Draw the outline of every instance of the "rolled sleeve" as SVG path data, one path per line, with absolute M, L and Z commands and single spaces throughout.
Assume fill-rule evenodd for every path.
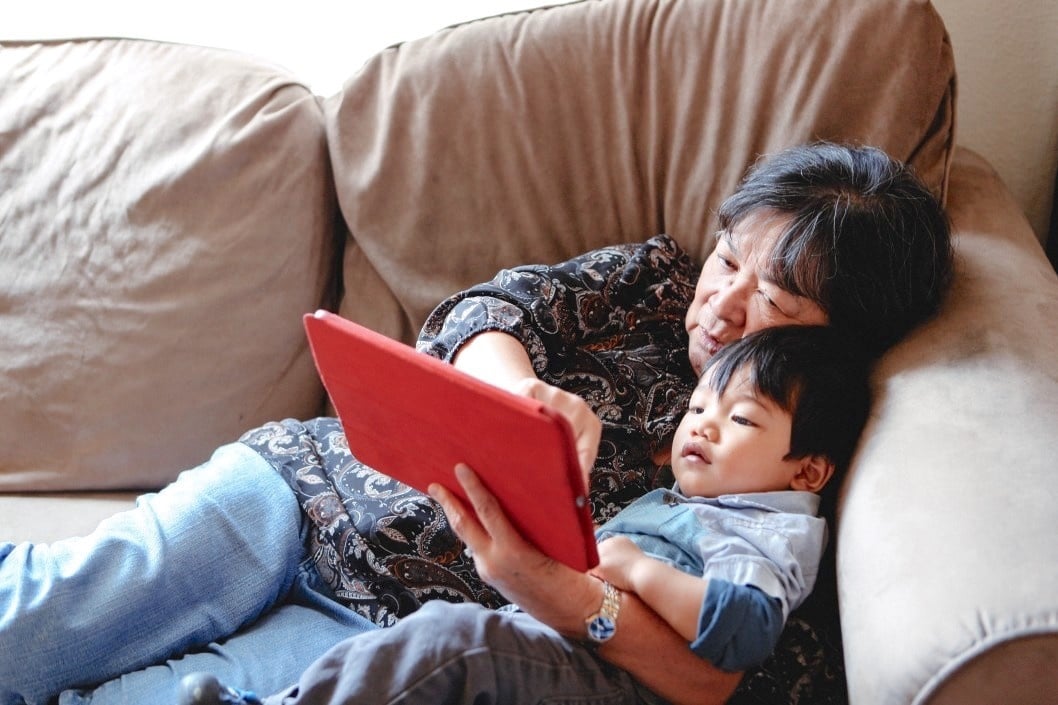
M 555 265 L 528 265 L 502 270 L 489 282 L 477 285 L 444 300 L 428 317 L 417 340 L 417 350 L 449 362 L 470 338 L 485 331 L 501 331 L 518 339 L 525 348 L 538 375 L 551 368 L 550 361 L 559 360 L 562 367 L 575 366 L 568 361 L 595 341 L 627 336 L 638 320 L 653 323 L 665 317 L 680 325 L 694 290 L 697 268 L 679 246 L 667 236 L 655 236 L 644 243 L 616 245 L 595 250 Z
M 450 363 L 462 346 L 471 338 L 480 333 L 491 331 L 503 332 L 518 339 L 531 355 L 542 347 L 541 341 L 534 330 L 527 323 L 527 316 L 524 310 L 518 306 L 495 296 L 466 294 L 449 299 L 435 310 L 420 334 L 417 344 L 418 350 Z
M 698 634 L 690 646 L 697 655 L 708 660 L 720 669 L 733 672 L 743 671 L 762 663 L 775 649 L 783 628 L 783 613 L 780 601 L 751 586 L 738 585 L 722 580 L 712 579 L 709 584 L 699 617 Z

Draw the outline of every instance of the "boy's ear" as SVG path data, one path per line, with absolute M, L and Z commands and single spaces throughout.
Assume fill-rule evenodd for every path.
M 798 472 L 791 481 L 791 489 L 813 492 L 819 492 L 831 478 L 835 471 L 835 465 L 829 458 L 818 454 L 804 457 Z

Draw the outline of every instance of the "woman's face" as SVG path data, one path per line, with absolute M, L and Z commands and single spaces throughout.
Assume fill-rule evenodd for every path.
M 767 264 L 775 243 L 788 221 L 788 217 L 770 212 L 760 212 L 746 217 L 730 231 L 720 232 L 715 248 L 703 266 L 693 299 L 686 316 L 685 325 L 689 335 L 689 356 L 693 370 L 699 375 L 707 360 L 722 346 L 753 332 L 778 325 L 801 324 L 825 325 L 829 322 L 826 314 L 818 304 L 781 288 L 769 278 Z

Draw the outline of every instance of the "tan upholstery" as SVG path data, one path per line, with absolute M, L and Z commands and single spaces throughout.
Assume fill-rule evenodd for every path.
M 206 459 L 211 449 L 278 415 L 312 415 L 323 397 L 301 330 L 299 315 L 323 303 L 332 286 L 336 212 L 317 97 L 279 69 L 227 51 L 132 40 L 83 41 L 3 44 L 0 53 L 0 289 L 0 358 L 4 366 L 0 401 L 0 491 L 160 487 L 182 470 Z
M 352 233 L 345 263 L 346 294 L 340 312 L 396 337 L 411 340 L 429 311 L 445 295 L 491 276 L 498 267 L 533 261 L 555 261 L 613 241 L 635 241 L 664 230 L 701 258 L 711 249 L 715 209 L 759 155 L 816 139 L 872 143 L 913 164 L 939 193 L 944 187 L 953 139 L 953 59 L 942 22 L 928 3 L 855 0 L 792 3 L 787 0 L 730 0 L 696 1 L 621 0 L 614 2 L 588 1 L 469 23 L 381 52 L 325 104 L 340 207 Z
M 323 304 L 407 342 L 437 300 L 510 264 L 555 261 L 598 245 L 669 232 L 701 259 L 711 248 L 715 208 L 757 156 L 800 142 L 826 138 L 875 144 L 912 163 L 951 207 L 959 261 L 954 291 L 941 315 L 887 355 L 877 375 L 880 397 L 845 490 L 837 536 L 842 620 L 852 704 L 1058 703 L 1058 542 L 1052 538 L 1058 451 L 1058 280 L 1006 188 L 980 157 L 954 147 L 954 65 L 945 29 L 925 0 L 584 0 L 570 4 L 470 22 L 384 51 L 366 64 L 334 96 L 316 97 L 281 69 L 229 52 L 145 41 L 95 40 L 0 45 L 0 441 L 0 540 L 54 540 L 88 532 L 100 518 L 131 503 L 131 495 L 18 495 L 11 492 L 157 487 L 260 421 L 315 414 L 324 400 L 303 340 L 300 315 Z
M 1044 699 L 1035 702 L 1058 702 L 1058 683 L 1053 666 L 1041 673 L 1034 659 L 981 656 L 1006 641 L 1039 635 L 1032 647 L 1058 653 L 1058 543 L 1051 528 L 1058 496 L 1054 462 L 1058 455 L 1058 356 L 1058 279 L 1014 200 L 988 164 L 972 152 L 960 151 L 952 171 L 950 207 L 957 237 L 958 257 L 955 289 L 941 316 L 888 354 L 879 372 L 880 396 L 848 484 L 839 523 L 838 550 L 839 589 L 851 697 L 860 703 L 926 703 L 938 688 L 937 703 L 1022 702 L 985 695 L 1007 693 L 999 683 L 964 700 L 975 688 L 973 672 L 1005 664 L 1007 684 L 1027 677 Z M 1005 647 L 1008 654 L 1026 654 L 1030 649 Z M 953 671 L 957 677 L 950 686 L 940 687 Z

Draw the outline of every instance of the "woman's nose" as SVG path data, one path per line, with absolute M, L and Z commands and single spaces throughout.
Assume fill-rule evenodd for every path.
M 709 300 L 709 306 L 717 317 L 730 325 L 740 327 L 745 324 L 748 288 L 743 282 L 733 281 L 718 289 Z

